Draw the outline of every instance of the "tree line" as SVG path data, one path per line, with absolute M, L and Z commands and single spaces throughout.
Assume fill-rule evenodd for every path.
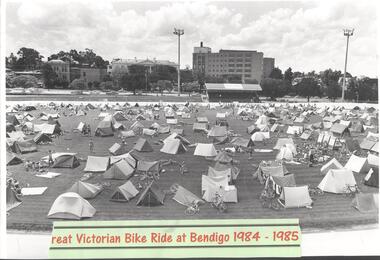
M 120 75 L 105 75 L 101 81 L 86 83 L 81 79 L 75 79 L 70 83 L 60 79 L 49 64 L 42 62 L 43 57 L 38 51 L 31 48 L 23 47 L 17 52 L 17 56 L 12 53 L 6 60 L 6 67 L 16 71 L 33 70 L 40 70 L 44 84 L 46 88 L 98 89 L 105 90 L 118 90 L 122 89 L 136 93 L 136 91 L 161 91 L 177 88 L 177 69 L 171 66 L 159 65 L 150 68 L 140 65 L 134 65 L 128 66 L 128 72 L 123 71 Z M 268 78 L 264 78 L 259 83 L 255 80 L 245 80 L 244 83 L 260 84 L 262 88 L 262 95 L 274 99 L 286 96 L 295 96 L 306 97 L 309 101 L 310 97 L 327 97 L 334 100 L 341 97 L 343 72 L 336 70 L 328 69 L 318 73 L 314 71 L 305 73 L 297 71 L 293 72 L 290 66 L 284 73 L 278 68 L 274 68 Z M 241 77 L 234 75 L 212 76 L 194 72 L 189 68 L 180 70 L 181 78 L 181 92 L 202 92 L 206 83 L 243 83 Z M 361 100 L 378 101 L 378 86 L 377 79 L 352 77 L 351 73 L 347 73 L 345 98 L 351 100 Z M 83 51 L 72 50 L 59 52 L 49 56 L 47 60 L 59 59 L 70 63 L 70 67 L 83 66 L 106 69 L 109 63 L 91 49 L 87 48 Z M 25 77 L 16 81 L 7 78 L 7 86 L 34 86 L 37 80 Z
M 271 98 L 274 99 L 286 96 L 298 96 L 307 98 L 309 102 L 311 97 L 327 97 L 331 100 L 335 100 L 342 97 L 343 73 L 338 70 L 327 69 L 318 73 L 314 71 L 306 73 L 300 72 L 293 72 L 291 68 L 288 68 L 284 73 L 278 68 L 274 68 L 268 79 L 261 80 L 262 94 Z M 346 100 L 361 101 L 378 101 L 378 86 L 377 79 L 372 79 L 368 77 L 361 78 L 353 77 L 350 73 L 346 73 L 346 81 L 345 98 Z

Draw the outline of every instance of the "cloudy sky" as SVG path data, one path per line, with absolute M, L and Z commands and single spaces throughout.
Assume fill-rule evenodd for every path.
M 318 71 L 328 68 L 343 70 L 346 40 L 343 34 L 342 28 L 355 28 L 354 36 L 350 40 L 348 71 L 356 75 L 377 76 L 377 29 L 375 1 L 259 1 L 229 1 L 164 1 L 145 2 L 115 1 L 39 1 L 35 0 L 19 1 L 7 1 L 6 10 L 6 50 L 8 55 L 22 47 L 35 48 L 46 57 L 61 50 L 69 51 L 71 49 L 83 50 L 87 48 L 93 49 L 97 54 L 108 60 L 115 58 L 151 58 L 177 60 L 177 37 L 172 33 L 174 27 L 183 28 L 186 32 L 181 38 L 181 67 L 192 64 L 192 50 L 202 41 L 216 52 L 220 49 L 236 49 L 257 50 L 263 52 L 265 57 L 275 57 L 277 66 L 284 70 L 289 67 L 299 71 Z

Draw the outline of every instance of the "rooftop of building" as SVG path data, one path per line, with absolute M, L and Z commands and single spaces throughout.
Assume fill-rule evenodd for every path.
M 245 84 L 227 83 L 205 83 L 205 88 L 206 86 L 207 91 L 231 91 L 235 92 L 254 91 L 262 91 L 262 89 L 260 85 L 258 84 Z
M 51 59 L 53 60 L 49 60 L 48 63 L 53 64 L 65 64 L 69 63 L 58 59 Z
M 244 53 L 257 53 L 257 51 L 255 50 L 234 50 L 220 49 L 219 51 L 220 53 L 229 52 Z
M 136 59 L 114 59 L 112 62 L 112 64 L 133 64 L 150 65 L 148 64 L 155 65 L 162 65 L 173 66 L 177 66 L 177 63 L 169 61 L 170 60 L 158 60 L 154 58 L 155 59 L 140 59 L 134 58 Z

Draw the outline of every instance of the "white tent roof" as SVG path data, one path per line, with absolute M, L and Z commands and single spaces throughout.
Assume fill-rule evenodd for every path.
M 84 171 L 93 172 L 104 172 L 108 169 L 109 163 L 109 157 L 102 157 L 92 156 L 88 156 L 86 165 Z
M 353 174 L 351 170 L 346 169 L 342 168 L 344 169 L 333 169 L 329 170 L 318 186 L 318 188 L 322 190 L 322 191 L 334 193 L 345 193 L 347 188 L 347 185 L 351 186 L 356 185 L 356 182 Z
M 215 148 L 213 144 L 198 143 L 194 152 L 194 155 L 208 157 L 212 157 L 217 155 L 216 149 Z
M 96 210 L 88 201 L 83 198 L 78 194 L 73 192 L 66 192 L 68 193 L 61 194 L 54 202 L 48 214 L 48 218 L 72 219 L 77 219 L 93 217 L 96 212 Z
M 347 162 L 345 166 L 343 167 L 357 173 L 363 173 L 364 170 L 367 163 L 367 158 L 365 158 L 359 157 L 353 154 Z

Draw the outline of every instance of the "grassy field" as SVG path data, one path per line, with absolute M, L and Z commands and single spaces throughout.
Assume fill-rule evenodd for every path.
M 245 153 L 237 154 L 234 159 L 239 160 L 239 167 L 241 172 L 235 184 L 238 190 L 238 203 L 228 203 L 228 213 L 219 213 L 208 204 L 201 206 L 199 214 L 191 216 L 185 215 L 185 207 L 173 200 L 171 196 L 166 196 L 164 206 L 152 207 L 136 207 L 136 198 L 127 203 L 121 203 L 109 201 L 111 195 L 117 186 L 123 185 L 124 181 L 110 180 L 111 185 L 95 198 L 88 201 L 98 210 L 92 220 L 160 219 L 202 219 L 288 218 L 299 218 L 303 228 L 310 229 L 322 229 L 349 228 L 359 225 L 378 223 L 378 213 L 364 214 L 351 207 L 352 198 L 345 195 L 325 194 L 315 198 L 313 208 L 287 209 L 277 211 L 261 207 L 259 196 L 264 186 L 252 178 L 252 174 L 256 169 L 251 164 L 258 164 L 263 160 L 271 160 L 275 158 L 276 151 L 269 153 L 254 153 L 253 159 L 249 159 L 249 155 Z M 23 164 L 7 167 L 9 172 L 24 186 L 36 187 L 47 186 L 46 192 L 40 196 L 25 196 L 21 205 L 10 211 L 7 220 L 7 229 L 38 230 L 51 230 L 53 221 L 46 216 L 54 200 L 68 189 L 72 184 L 83 176 L 86 162 L 81 162 L 80 166 L 74 169 L 54 169 L 50 171 L 62 173 L 59 177 L 52 179 L 39 178 L 25 171 Z M 173 159 L 179 161 L 185 161 L 189 172 L 181 176 L 178 167 L 165 167 L 166 173 L 161 174 L 158 184 L 161 189 L 168 190 L 173 183 L 178 183 L 195 194 L 201 197 L 201 176 L 213 163 L 201 157 L 193 156 L 194 148 L 190 148 L 185 154 L 171 156 L 160 152 L 161 145 L 153 144 L 159 139 L 163 139 L 168 135 L 162 135 L 148 139 L 155 152 L 143 153 L 135 152 L 147 160 Z M 89 139 L 71 131 L 77 126 L 80 121 L 89 123 L 94 131 L 99 121 L 96 116 L 101 112 L 97 109 L 88 112 L 87 116 L 60 117 L 59 121 L 65 131 L 64 136 L 54 140 L 51 145 L 38 145 L 38 152 L 23 155 L 24 159 L 37 160 L 46 155 L 49 149 L 58 152 L 76 152 L 78 157 L 86 159 L 89 154 Z M 320 166 L 310 168 L 305 165 L 286 165 L 289 172 L 295 174 L 297 185 L 306 185 L 317 186 L 323 177 L 320 173 Z M 120 142 L 116 132 L 114 137 L 93 137 L 95 148 L 96 156 L 109 156 L 108 149 L 116 142 Z M 206 136 L 198 133 L 193 134 L 192 124 L 195 120 L 195 114 L 191 119 L 181 120 L 185 122 L 184 129 L 185 137 L 193 143 L 198 142 L 211 142 Z M 230 129 L 248 139 L 246 128 L 255 122 L 244 121 L 233 118 L 229 118 Z M 362 192 L 377 192 L 377 188 L 371 188 L 362 184 L 363 175 L 354 175 Z M 216 110 L 202 110 L 197 115 L 206 115 L 211 123 L 215 123 Z M 96 174 L 87 182 L 94 183 L 105 183 L 102 174 Z M 260 145 L 255 148 L 273 148 L 277 138 L 273 137 L 265 146 Z M 138 137 L 126 139 L 131 150 Z M 143 125 L 148 127 L 154 122 L 150 121 L 140 121 Z M 165 124 L 163 112 L 158 123 Z M 128 127 L 134 122 L 124 121 L 124 125 Z M 136 175 L 132 180 L 135 184 L 140 180 Z M 228 145 L 216 145 L 217 149 L 228 146 Z M 57 113 L 55 111 L 47 109 L 43 112 Z M 37 115 L 42 111 L 33 111 L 32 114 Z M 299 139 L 295 139 L 296 143 L 303 142 Z M 315 116 L 314 121 L 321 120 Z
M 12 95 L 6 94 L 6 101 L 31 101 L 29 100 L 38 101 L 81 101 L 86 102 L 90 101 L 113 102 L 157 102 L 161 101 L 166 102 L 201 102 L 201 98 L 200 95 L 195 96 L 191 96 L 184 94 L 180 96 L 174 95 L 163 95 L 165 96 L 157 95 L 126 95 L 78 95 L 66 94 L 32 95 Z

